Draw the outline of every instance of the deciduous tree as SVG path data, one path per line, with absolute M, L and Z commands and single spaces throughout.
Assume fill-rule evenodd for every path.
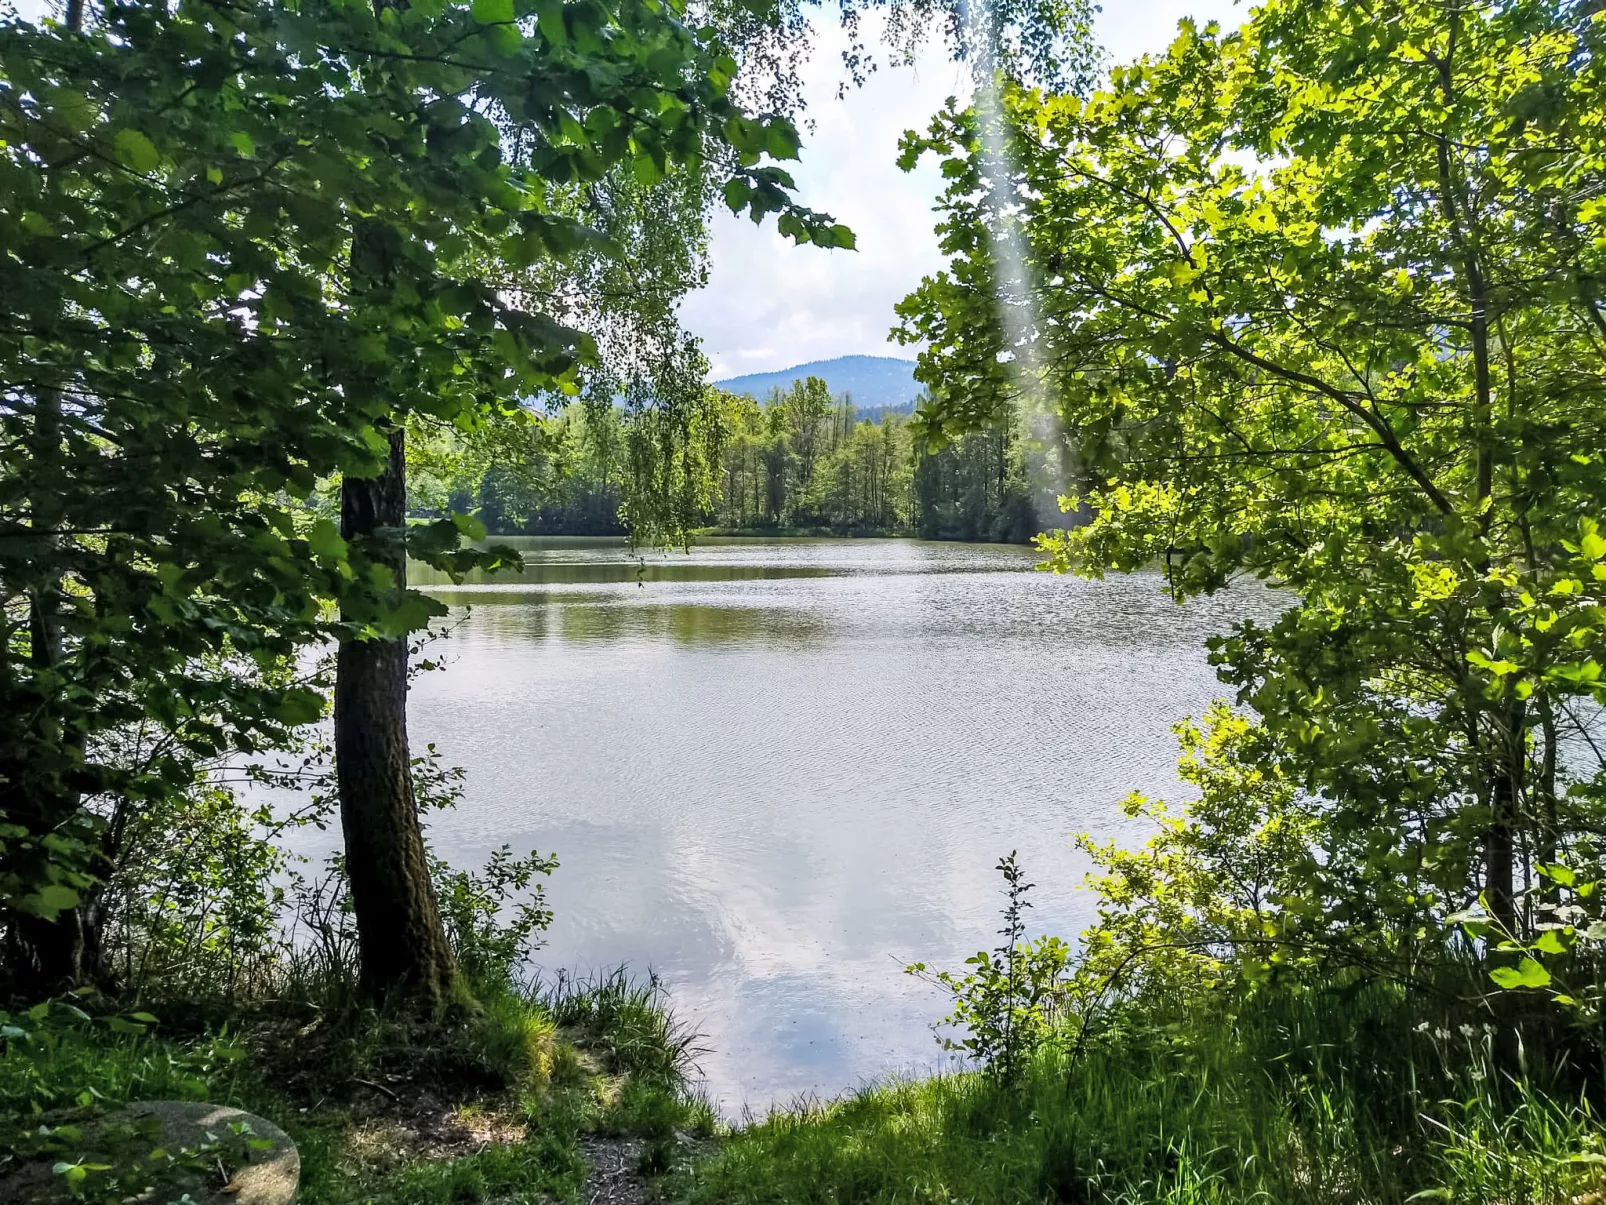
M 1594 523 L 1606 505 L 1605 159 L 1602 138 L 1602 18 L 1591 3 L 1270 0 L 1237 32 L 1186 23 L 1167 54 L 1118 69 L 1092 98 L 1006 90 L 1007 172 L 988 173 L 974 115 L 951 111 L 905 150 L 944 156 L 947 269 L 902 303 L 904 337 L 929 342 L 918 374 L 934 391 L 921 419 L 928 434 L 973 430 L 1009 402 L 1045 403 L 1064 426 L 1072 528 L 1044 542 L 1057 566 L 1094 574 L 1160 564 L 1179 599 L 1252 575 L 1286 591 L 1291 607 L 1275 624 L 1248 623 L 1213 644 L 1221 675 L 1259 720 L 1250 748 L 1305 793 L 1320 822 L 1306 890 L 1278 901 L 1317 932 L 1434 949 L 1447 917 L 1479 901 L 1501 926 L 1530 929 L 1536 868 L 1598 829 L 1606 544 Z M 996 246 L 1023 249 L 1026 288 L 1001 296 Z
M 723 147 L 733 203 L 759 216 L 774 214 L 797 241 L 847 242 L 846 230 L 790 202 L 788 176 L 763 158 L 795 154 L 798 139 L 786 119 L 745 113 L 729 95 L 736 64 L 713 29 L 691 29 L 658 3 L 525 5 L 499 0 L 375 9 L 363 4 L 258 4 L 239 9 L 196 0 L 174 6 L 110 3 L 92 26 L 0 24 L 0 211 L 8 308 L 0 335 L 6 441 L 0 484 L 7 625 L 0 674 L 5 713 L 5 919 L 12 969 L 36 989 L 83 973 L 81 948 L 66 922 L 97 875 L 96 797 L 164 791 L 189 780 L 193 759 L 271 741 L 318 713 L 318 695 L 284 674 L 299 647 L 332 634 L 377 661 L 349 697 L 394 702 L 404 688 L 405 637 L 433 608 L 405 585 L 406 554 L 459 568 L 477 559 L 456 549 L 464 523 L 405 529 L 399 454 L 407 415 L 454 421 L 534 392 L 572 390 L 593 342 L 512 294 L 515 273 L 545 256 L 565 255 L 597 236 L 554 197 L 621 166 L 645 178 Z M 370 988 L 442 999 L 451 978 L 430 941 L 387 942 L 398 900 L 413 929 L 433 926 L 405 779 L 405 734 L 374 729 L 340 755 L 363 785 L 348 793 L 353 879 Z M 330 474 L 343 474 L 342 524 L 311 520 L 298 501 Z M 161 735 L 136 765 L 116 762 L 108 736 L 142 724 Z

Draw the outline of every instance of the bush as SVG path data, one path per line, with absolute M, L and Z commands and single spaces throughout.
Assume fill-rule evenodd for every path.
M 1024 910 L 1031 906 L 1028 896 L 1034 884 L 1026 883 L 1013 851 L 996 865 L 1006 882 L 1001 945 L 993 951 L 981 951 L 965 961 L 974 970 L 961 976 L 947 971 L 932 973 L 924 963 L 912 964 L 906 972 L 943 987 L 953 999 L 953 1010 L 942 1023 L 965 1031 L 965 1037 L 939 1039 L 945 1050 L 962 1052 L 987 1072 L 1005 1083 L 1014 1084 L 1039 1050 L 1057 1034 L 1070 952 L 1064 940 L 1048 936 L 1025 942 Z

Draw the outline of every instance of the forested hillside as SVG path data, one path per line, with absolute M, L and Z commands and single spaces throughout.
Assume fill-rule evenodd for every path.
M 699 427 L 694 443 L 703 483 L 692 513 L 702 526 L 725 533 L 807 532 L 864 535 L 911 535 L 929 539 L 1026 543 L 1039 530 L 1030 473 L 1032 458 L 1014 421 L 990 424 L 931 452 L 912 435 L 908 417 L 895 413 L 864 419 L 851 399 L 831 393 L 824 379 L 809 376 L 762 400 L 715 389 L 709 409 L 715 420 Z M 621 512 L 633 469 L 617 407 L 576 403 L 547 420 L 529 414 L 485 426 L 473 435 L 414 442 L 413 513 L 418 519 L 470 512 L 496 534 L 611 535 L 628 531 L 628 515 Z
M 776 390 L 789 390 L 795 382 L 813 377 L 823 380 L 833 396 L 848 396 L 862 414 L 878 416 L 883 412 L 910 412 L 925 390 L 915 379 L 915 361 L 890 357 L 859 355 L 848 355 L 826 360 L 811 361 L 777 371 L 749 374 L 713 381 L 716 388 L 762 400 Z

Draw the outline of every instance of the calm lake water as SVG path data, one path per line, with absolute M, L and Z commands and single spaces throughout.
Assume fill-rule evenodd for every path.
M 431 650 L 449 665 L 416 681 L 410 703 L 410 734 L 470 771 L 462 807 L 433 821 L 432 840 L 453 861 L 478 860 L 503 842 L 558 854 L 548 896 L 557 914 L 538 965 L 584 975 L 623 965 L 663 977 L 678 1013 L 704 1035 L 707 1088 L 730 1116 L 811 1094 L 828 1097 L 889 1073 L 930 1071 L 941 1058 L 929 1025 L 945 1010 L 938 994 L 901 971 L 913 960 L 949 968 L 996 939 L 1000 856 L 1016 849 L 1035 884 L 1032 931 L 1074 936 L 1090 918 L 1090 900 L 1078 887 L 1087 865 L 1068 845 L 1075 830 L 1135 842 L 1144 836 L 1118 809 L 1129 790 L 1176 794 L 1174 723 L 1223 692 L 1205 661 L 1203 638 L 1272 603 L 1261 590 L 1176 607 L 1153 574 L 1091 582 L 1037 573 L 1029 549 L 895 541 L 709 541 L 686 553 L 631 558 L 619 542 L 526 540 L 523 576 L 461 587 L 431 586 L 462 622 Z

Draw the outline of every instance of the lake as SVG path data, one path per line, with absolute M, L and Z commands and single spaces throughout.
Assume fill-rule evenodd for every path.
M 619 541 L 515 540 L 528 559 L 522 575 L 454 587 L 421 571 L 415 579 L 453 608 L 453 634 L 428 650 L 448 667 L 417 679 L 410 700 L 410 735 L 469 771 L 462 806 L 431 821 L 434 845 L 454 861 L 476 861 L 501 843 L 555 853 L 562 862 L 547 891 L 556 915 L 538 966 L 583 975 L 624 965 L 663 977 L 678 1015 L 704 1034 L 706 1088 L 730 1117 L 807 1095 L 829 1097 L 885 1074 L 928 1072 L 940 1063 L 930 1024 L 946 1010 L 939 993 L 902 973 L 910 961 L 951 968 L 996 938 L 1001 883 L 994 864 L 1015 849 L 1034 884 L 1031 930 L 1073 937 L 1090 919 L 1084 861 L 1068 845 L 1077 830 L 1136 844 L 1145 834 L 1118 806 L 1132 789 L 1176 796 L 1174 723 L 1224 692 L 1206 663 L 1204 637 L 1272 604 L 1265 590 L 1239 592 L 1177 607 L 1152 573 L 1093 582 L 1036 572 L 1030 549 L 901 541 L 707 541 L 684 553 L 631 557 Z

